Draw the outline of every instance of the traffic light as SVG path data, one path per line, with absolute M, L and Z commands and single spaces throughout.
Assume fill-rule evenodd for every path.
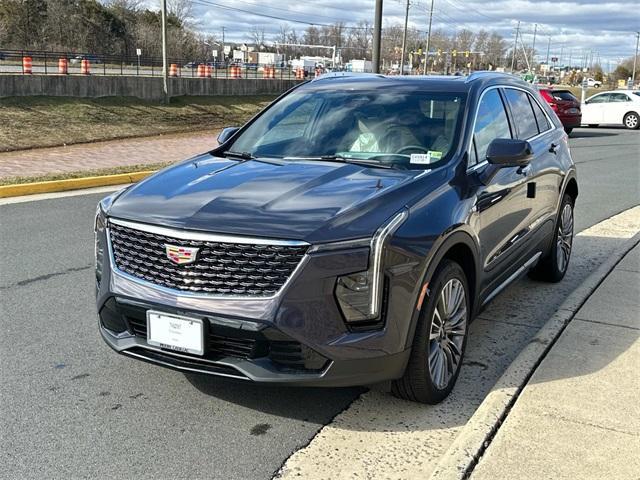
M 437 55 L 440 56 L 442 55 L 442 50 L 440 49 L 437 50 Z
M 452 52 L 452 54 L 455 58 L 457 55 L 457 50 L 454 49 Z
M 465 51 L 465 58 L 468 58 L 470 53 L 469 51 Z
M 418 55 L 422 55 L 422 49 L 421 46 L 418 50 Z

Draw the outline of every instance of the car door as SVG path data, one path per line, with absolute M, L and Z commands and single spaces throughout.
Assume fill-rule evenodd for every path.
M 522 231 L 526 227 L 528 214 L 525 203 L 527 174 L 523 169 L 516 167 L 506 167 L 498 170 L 494 177 L 485 184 L 481 184 L 475 193 L 474 213 L 471 219 L 478 234 L 484 274 L 484 283 L 480 286 L 481 294 L 491 291 L 503 281 L 517 261 L 516 247 Z M 486 153 L 489 145 L 495 138 L 513 138 L 502 94 L 497 87 L 489 87 L 481 96 L 475 115 L 468 165 L 469 175 L 482 176 L 482 172 L 491 167 L 486 160 Z
M 547 238 L 553 231 L 562 177 L 561 171 L 557 157 L 565 136 L 564 130 L 556 127 L 546 115 L 535 97 L 525 90 L 513 88 L 505 88 L 504 92 L 516 138 L 528 141 L 533 151 L 533 157 L 528 166 L 527 187 L 525 206 L 527 213 L 526 225 L 522 233 L 521 244 L 522 251 L 529 252 L 536 250 L 541 242 Z
M 601 93 L 593 96 L 586 100 L 581 109 L 582 111 L 582 124 L 597 124 L 604 123 L 604 110 L 609 98 L 609 93 Z
M 609 94 L 609 98 L 603 113 L 603 123 L 608 124 L 622 124 L 624 115 L 629 111 L 632 103 L 631 98 L 626 93 L 620 92 L 613 92 Z

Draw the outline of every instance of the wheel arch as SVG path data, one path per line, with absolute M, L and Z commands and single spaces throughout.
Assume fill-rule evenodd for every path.
M 434 253 L 428 256 L 425 269 L 422 278 L 411 321 L 411 325 L 407 339 L 407 345 L 411 344 L 415 331 L 418 318 L 428 298 L 428 286 L 440 264 L 446 259 L 452 260 L 459 264 L 467 277 L 471 306 L 470 320 L 473 318 L 479 305 L 478 298 L 481 272 L 479 247 L 471 234 L 462 229 L 450 233 L 435 249 Z

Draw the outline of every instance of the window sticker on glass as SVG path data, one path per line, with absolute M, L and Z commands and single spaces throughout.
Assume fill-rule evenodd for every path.
M 410 164 L 429 164 L 437 161 L 442 158 L 442 151 L 429 151 L 425 154 L 411 154 L 410 159 Z

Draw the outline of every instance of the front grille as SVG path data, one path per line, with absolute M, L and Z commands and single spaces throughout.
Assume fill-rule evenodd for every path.
M 119 270 L 146 281 L 165 287 L 185 291 L 216 295 L 247 296 L 270 296 L 276 293 L 285 283 L 306 253 L 308 246 L 271 245 L 185 240 L 139 230 L 117 224 L 111 222 L 110 233 L 115 264 Z M 166 255 L 166 244 L 182 247 L 200 248 L 195 262 L 187 265 L 178 265 L 169 260 Z

